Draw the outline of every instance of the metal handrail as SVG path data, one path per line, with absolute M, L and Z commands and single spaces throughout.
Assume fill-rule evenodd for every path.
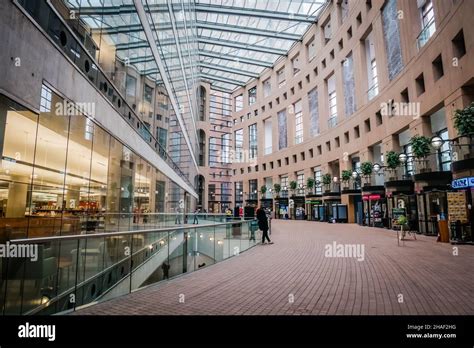
M 183 230 L 188 229 L 198 229 L 213 226 L 221 226 L 247 222 L 250 221 L 255 220 L 255 218 L 243 218 L 245 219 L 236 220 L 229 222 L 210 224 L 186 226 L 181 226 L 169 228 L 161 228 L 141 230 L 104 233 L 83 234 L 79 235 L 56 236 L 48 237 L 32 238 L 16 239 L 10 240 L 10 243 L 27 244 L 31 244 L 35 242 L 47 242 L 61 240 L 81 239 L 94 238 L 117 236 L 132 235 L 144 234 L 158 232 L 174 232 Z

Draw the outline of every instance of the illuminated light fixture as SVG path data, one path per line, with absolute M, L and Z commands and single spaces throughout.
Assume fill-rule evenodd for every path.
M 218 245 L 222 245 L 223 243 L 224 242 L 220 240 L 218 241 L 217 242 Z
M 160 245 L 164 245 L 165 243 L 165 241 L 161 240 L 159 243 Z
M 336 183 L 337 183 L 339 179 L 337 179 L 339 178 L 335 176 L 334 178 L 333 176 L 333 182 Z
M 381 170 L 381 165 L 377 163 L 376 162 L 373 166 L 373 170 L 377 173 Z
M 431 140 L 431 146 L 436 150 L 438 150 L 442 146 L 444 142 L 442 138 L 438 136 L 434 136 Z
M 199 237 L 202 238 L 203 238 L 203 234 L 200 234 Z
M 353 171 L 352 174 L 352 178 L 355 179 L 358 177 L 358 173 L 355 171 Z
M 210 237 L 209 240 L 212 241 L 215 239 L 212 237 Z
M 407 155 L 405 153 L 401 153 L 400 155 L 399 153 L 399 159 L 401 163 L 406 163 L 407 159 Z
M 148 247 L 151 251 L 153 249 L 153 245 L 149 245 Z

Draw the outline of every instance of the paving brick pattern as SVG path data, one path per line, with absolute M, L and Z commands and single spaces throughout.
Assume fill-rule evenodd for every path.
M 302 221 L 272 220 L 272 237 L 274 245 L 259 245 L 237 256 L 207 268 L 160 283 L 130 294 L 74 312 L 83 315 L 304 315 L 411 315 L 440 314 L 445 315 L 474 314 L 474 247 L 469 245 L 457 245 L 459 256 L 453 256 L 453 244 L 437 243 L 436 238 L 417 235 L 417 240 L 407 240 L 404 246 L 397 246 L 396 233 L 385 229 L 362 227 L 352 224 L 333 224 Z M 365 256 L 363 262 L 354 258 L 335 258 L 325 257 L 325 245 L 335 242 L 342 244 L 364 244 Z M 184 295 L 184 303 L 180 303 L 180 294 Z

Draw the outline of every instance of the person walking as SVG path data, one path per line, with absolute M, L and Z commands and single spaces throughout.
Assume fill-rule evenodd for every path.
M 169 279 L 169 273 L 170 265 L 165 262 L 164 262 L 161 267 L 163 271 L 163 279 Z
M 177 206 L 176 209 L 176 213 L 175 224 L 180 225 L 181 225 L 181 210 L 179 206 Z
M 273 244 L 269 237 L 268 232 L 269 229 L 267 216 L 265 211 L 261 205 L 260 207 L 257 211 L 257 217 L 259 229 L 262 230 L 262 244 L 265 244 L 265 239 L 269 240 L 268 241 L 268 244 Z
M 199 208 L 195 210 L 194 215 L 193 224 L 198 224 L 198 214 L 200 213 L 200 209 Z

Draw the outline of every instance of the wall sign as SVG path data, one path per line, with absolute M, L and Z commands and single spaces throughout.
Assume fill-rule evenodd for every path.
M 362 197 L 364 201 L 373 200 L 377 200 L 381 199 L 381 195 L 377 194 L 372 194 L 370 195 L 365 195 Z
M 466 195 L 465 192 L 447 192 L 448 213 L 448 219 L 451 221 L 455 221 L 460 220 L 461 222 L 465 222 L 468 220 Z
M 453 180 L 451 186 L 455 189 L 465 188 L 474 187 L 474 177 L 468 177 L 464 178 L 461 178 Z

